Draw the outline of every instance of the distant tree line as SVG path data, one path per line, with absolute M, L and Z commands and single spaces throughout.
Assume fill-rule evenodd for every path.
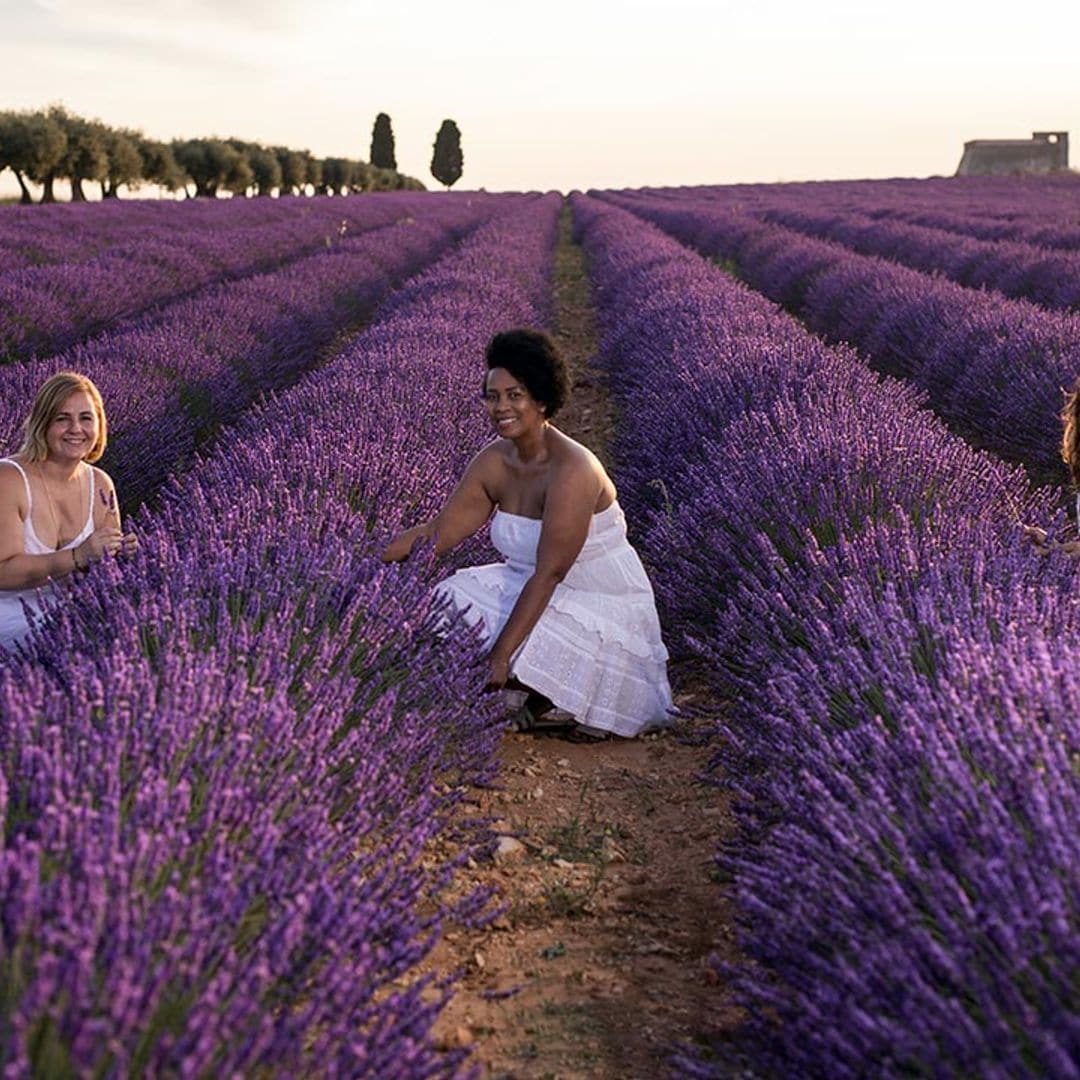
M 463 169 L 463 157 L 459 130 L 454 120 L 446 119 L 441 124 L 434 143 L 431 170 L 432 175 L 448 189 L 461 177 Z M 373 127 L 370 151 L 370 161 L 375 166 L 396 170 L 395 144 L 390 117 L 381 111 L 377 116 Z
M 190 197 L 214 197 L 225 191 L 235 196 L 262 195 L 342 194 L 386 190 L 425 190 L 421 181 L 398 173 L 394 167 L 338 157 L 316 158 L 308 151 L 279 146 L 269 146 L 234 138 L 178 139 L 166 142 L 150 139 L 137 130 L 115 128 L 77 116 L 58 104 L 38 111 L 0 111 L 0 170 L 11 168 L 20 186 L 23 203 L 33 202 L 28 181 L 42 186 L 41 202 L 55 202 L 54 181 L 70 180 L 73 201 L 86 200 L 85 183 L 99 183 L 103 198 L 116 197 L 120 188 L 152 183 L 173 192 L 182 190 Z M 389 159 L 393 162 L 393 141 L 386 116 L 386 134 L 389 138 Z

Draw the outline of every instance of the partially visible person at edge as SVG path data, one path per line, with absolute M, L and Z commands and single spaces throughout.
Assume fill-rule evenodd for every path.
M 514 729 L 527 730 L 555 723 L 556 710 L 569 715 L 583 733 L 603 737 L 607 732 L 629 737 L 669 723 L 672 700 L 666 672 L 667 652 L 663 646 L 652 588 L 637 554 L 627 541 L 625 520 L 612 481 L 594 454 L 552 424 L 569 391 L 564 365 L 551 339 L 536 330 L 514 329 L 495 335 L 487 349 L 483 398 L 497 437 L 474 457 L 445 506 L 431 521 L 398 534 L 382 554 L 385 562 L 404 560 L 418 540 L 434 538 L 436 555 L 451 550 L 491 520 L 490 540 L 507 561 L 460 570 L 436 586 L 468 624 L 479 627 L 488 645 L 489 687 L 510 689 L 525 701 L 511 719 Z
M 90 379 L 73 372 L 61 372 L 48 379 L 39 390 L 24 424 L 24 438 L 17 455 L 0 459 L 0 653 L 26 638 L 43 605 L 58 598 L 54 582 L 85 569 L 106 556 L 134 551 L 135 536 L 123 534 L 113 481 L 93 464 L 106 450 L 107 424 L 100 392 Z
M 1077 522 L 1080 527 L 1080 377 L 1067 395 L 1061 414 L 1063 428 L 1061 452 L 1062 458 L 1069 470 L 1071 484 L 1076 494 Z M 1053 551 L 1061 551 L 1073 557 L 1080 556 L 1080 541 L 1060 541 L 1049 539 L 1046 530 L 1037 526 L 1024 526 L 1024 532 L 1041 555 Z

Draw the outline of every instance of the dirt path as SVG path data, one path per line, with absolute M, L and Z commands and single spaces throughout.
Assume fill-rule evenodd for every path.
M 733 955 L 732 910 L 722 887 L 714 879 L 713 851 L 729 820 L 723 795 L 697 781 L 709 749 L 686 741 L 705 732 L 705 724 L 686 721 L 670 731 L 640 739 L 586 744 L 551 735 L 507 734 L 501 746 L 502 789 L 482 794 L 475 812 L 493 816 L 502 839 L 495 863 L 470 869 L 471 883 L 497 883 L 507 913 L 484 932 L 449 929 L 433 960 L 439 970 L 464 969 L 454 998 L 441 1017 L 437 1034 L 446 1046 L 470 1046 L 485 1078 L 655 1078 L 668 1074 L 667 1055 L 673 1045 L 734 1024 L 738 1017 L 709 962 L 710 954 Z M 596 347 L 588 280 L 581 250 L 571 243 L 566 211 L 554 281 L 556 337 L 571 368 L 576 390 L 558 425 L 607 459 L 612 416 L 600 377 L 586 366 Z M 672 672 L 680 707 L 696 704 Z

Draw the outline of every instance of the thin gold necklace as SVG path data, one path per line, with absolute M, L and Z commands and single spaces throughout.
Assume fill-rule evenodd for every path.
M 58 517 L 50 489 L 40 462 L 37 462 L 37 471 L 46 495 L 47 500 L 54 529 L 54 534 L 57 539 L 53 549 L 59 551 L 64 546 L 60 542 L 61 538 Z M 80 473 L 80 497 L 82 487 Z

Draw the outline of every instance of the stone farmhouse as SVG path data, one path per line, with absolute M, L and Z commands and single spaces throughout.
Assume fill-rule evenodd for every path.
M 1044 173 L 1068 169 L 1068 132 L 1034 132 L 1031 140 L 1013 139 L 1000 140 L 980 139 L 965 142 L 963 155 L 957 170 L 957 176 L 982 175 L 1011 175 L 1023 173 Z

